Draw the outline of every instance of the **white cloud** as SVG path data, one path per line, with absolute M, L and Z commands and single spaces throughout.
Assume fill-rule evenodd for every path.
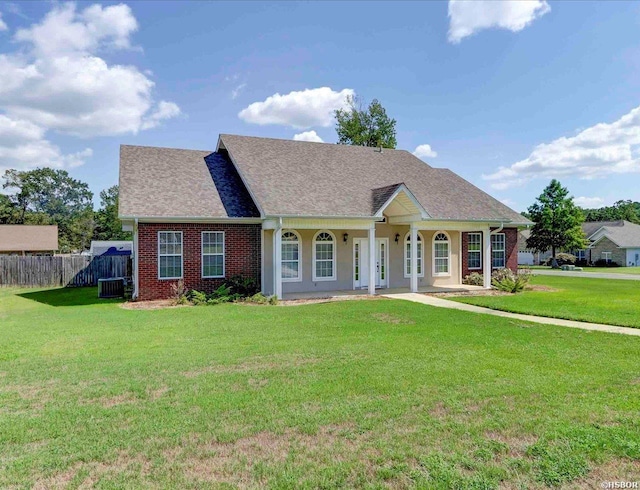
M 583 130 L 575 136 L 559 138 L 551 142 L 538 145 L 527 158 L 515 163 L 508 167 L 501 167 L 491 175 L 483 175 L 483 178 L 492 182 L 491 186 L 495 189 L 505 189 L 523 184 L 535 178 L 559 178 L 570 176 L 588 180 L 613 174 L 640 173 L 640 105 L 613 123 L 600 123 Z
M 457 44 L 464 38 L 482 30 L 492 28 L 499 28 L 517 32 L 523 29 L 536 19 L 548 13 L 551 9 L 546 0 L 449 0 L 448 11 L 450 22 L 448 37 L 449 42 Z
M 277 93 L 260 102 L 252 103 L 238 114 L 239 118 L 248 123 L 263 125 L 274 124 L 288 126 L 297 129 L 307 129 L 315 126 L 326 127 L 330 126 L 334 119 L 334 111 L 347 106 L 347 97 L 356 95 L 352 89 L 344 89 L 339 92 L 335 91 L 328 87 L 321 87 L 299 91 L 293 91 L 285 95 Z
M 0 11 L 0 31 L 6 31 L 8 28 L 7 24 L 3 21 L 2 17 L 2 13 Z
M 156 126 L 165 120 L 176 116 L 181 112 L 175 103 L 165 101 L 155 102 L 153 96 L 154 83 L 149 76 L 135 66 L 109 64 L 99 53 L 131 48 L 131 36 L 139 26 L 130 8 L 123 4 L 105 7 L 93 4 L 79 11 L 74 3 L 55 4 L 42 21 L 16 32 L 14 39 L 18 47 L 15 51 L 0 53 L 0 109 L 5 126 L 38 128 L 39 137 L 20 147 L 0 141 L 0 152 L 8 161 L 21 163 L 23 168 L 46 165 L 73 167 L 92 155 L 88 150 L 70 155 L 62 155 L 61 150 L 46 138 L 50 131 L 82 137 L 107 136 L 136 132 Z
M 317 134 L 315 130 L 308 131 L 297 134 L 294 135 L 293 140 L 297 141 L 316 142 L 322 143 L 323 141 L 321 137 Z
M 596 208 L 604 206 L 604 199 L 599 197 L 587 197 L 581 196 L 583 197 L 578 197 L 574 198 L 574 203 L 578 206 L 585 208 Z
M 423 144 L 418 146 L 417 146 L 413 153 L 417 157 L 421 159 L 429 158 L 433 158 L 437 157 L 437 152 L 433 150 L 429 144 Z
M 239 96 L 242 91 L 247 85 L 246 83 L 241 83 L 234 88 L 232 89 L 231 94 L 232 99 L 234 99 L 234 100 Z

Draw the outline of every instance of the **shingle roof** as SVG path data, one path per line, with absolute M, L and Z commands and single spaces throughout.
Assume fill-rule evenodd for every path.
M 403 185 L 403 183 L 398 183 L 374 189 L 372 189 L 371 194 L 372 201 L 371 210 L 371 215 L 375 215 L 380 209 L 391 197 L 395 193 L 397 189 Z
M 604 234 L 620 248 L 631 248 L 640 247 L 640 225 L 635 224 L 627 221 L 620 221 L 613 224 L 609 222 L 600 228 L 604 228 Z
M 585 222 L 582 224 L 582 228 L 587 238 L 591 236 L 603 227 L 619 227 L 624 225 L 624 220 L 618 220 L 616 221 Z
M 447 220 L 490 220 L 529 224 L 525 218 L 449 170 L 433 168 L 407 151 L 385 149 L 381 152 L 374 148 L 240 136 L 224 134 L 220 137 L 221 147 L 226 148 L 263 212 L 268 216 L 289 215 L 318 216 L 372 216 L 372 190 L 396 185 L 403 181 L 432 218 Z
M 0 252 L 39 251 L 54 251 L 58 250 L 58 229 L 57 225 L 0 225 Z
M 250 217 L 259 215 L 245 188 L 232 165 L 226 159 L 225 155 L 207 151 L 122 145 L 120 151 L 120 184 L 119 215 L 123 217 L 173 217 L 196 218 L 222 218 L 244 216 Z

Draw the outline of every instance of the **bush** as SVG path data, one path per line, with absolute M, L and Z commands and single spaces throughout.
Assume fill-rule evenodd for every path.
M 612 261 L 608 261 L 605 259 L 597 259 L 594 265 L 597 267 L 619 267 L 619 263 Z
M 577 256 L 567 253 L 556 253 L 556 259 L 559 266 L 570 264 L 570 265 L 575 264 L 577 260 Z M 553 257 L 549 257 L 542 265 L 551 266 L 553 262 Z
M 257 282 L 254 278 L 241 276 L 242 275 L 234 275 L 228 279 L 225 283 L 233 292 L 241 297 L 249 297 L 254 295 L 259 292 L 259 290 Z
M 189 303 L 187 297 L 183 279 L 181 279 L 174 283 L 171 284 L 171 295 L 173 303 L 177 305 L 181 305 Z
M 267 304 L 270 300 L 260 292 L 259 292 L 255 294 L 254 295 L 247 298 L 246 299 L 247 302 L 258 304 Z
M 491 282 L 493 287 L 501 291 L 512 293 L 517 293 L 523 291 L 530 279 L 532 274 L 529 270 L 523 270 L 515 274 L 511 269 L 505 268 L 504 269 L 500 269 L 493 272 Z
M 462 282 L 466 285 L 483 286 L 484 284 L 483 278 L 483 274 L 476 272 L 474 272 L 470 274 L 466 276 L 465 276 Z
M 189 300 L 192 304 L 197 306 L 199 305 L 203 305 L 207 304 L 207 298 L 208 300 L 206 293 L 199 291 L 195 290 L 191 290 L 188 294 L 187 296 Z

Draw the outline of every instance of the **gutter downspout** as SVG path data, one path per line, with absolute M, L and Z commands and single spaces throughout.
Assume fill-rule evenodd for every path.
M 494 235 L 501 232 L 502 231 L 504 227 L 504 223 L 502 222 L 501 221 L 500 227 L 495 230 L 491 231 L 490 234 L 490 235 Z
M 135 300 L 138 298 L 139 292 L 139 260 L 138 237 L 138 218 L 135 218 L 134 223 L 134 279 L 134 287 L 132 295 L 132 299 Z

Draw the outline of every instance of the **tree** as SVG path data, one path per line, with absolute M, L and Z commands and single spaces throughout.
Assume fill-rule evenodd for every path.
M 540 252 L 551 249 L 555 266 L 556 249 L 567 251 L 586 248 L 588 244 L 581 227 L 584 217 L 580 209 L 573 203 L 573 199 L 566 188 L 562 187 L 559 181 L 553 179 L 536 201 L 528 210 L 534 223 L 530 236 L 527 240 L 527 248 Z
M 378 100 L 374 99 L 365 110 L 362 105 L 355 97 L 349 96 L 348 101 L 349 108 L 335 110 L 336 124 L 336 130 L 340 144 L 371 147 L 396 148 L 396 120 L 390 118 Z
M 99 240 L 132 240 L 131 232 L 122 231 L 122 223 L 118 216 L 119 190 L 119 186 L 115 185 L 100 192 L 101 204 L 101 208 L 95 214 L 95 222 L 94 239 Z
M 3 187 L 15 191 L 8 196 L 12 219 L 17 224 L 58 224 L 60 250 L 64 252 L 76 251 L 88 248 L 93 231 L 93 214 L 92 201 L 93 195 L 86 184 L 69 176 L 67 171 L 48 168 L 43 168 L 27 171 L 7 170 L 4 175 L 5 182 Z
M 640 224 L 640 203 L 629 200 L 619 200 L 612 206 L 607 206 L 600 208 L 583 210 L 583 212 L 587 221 L 607 221 L 626 220 L 635 223 Z

